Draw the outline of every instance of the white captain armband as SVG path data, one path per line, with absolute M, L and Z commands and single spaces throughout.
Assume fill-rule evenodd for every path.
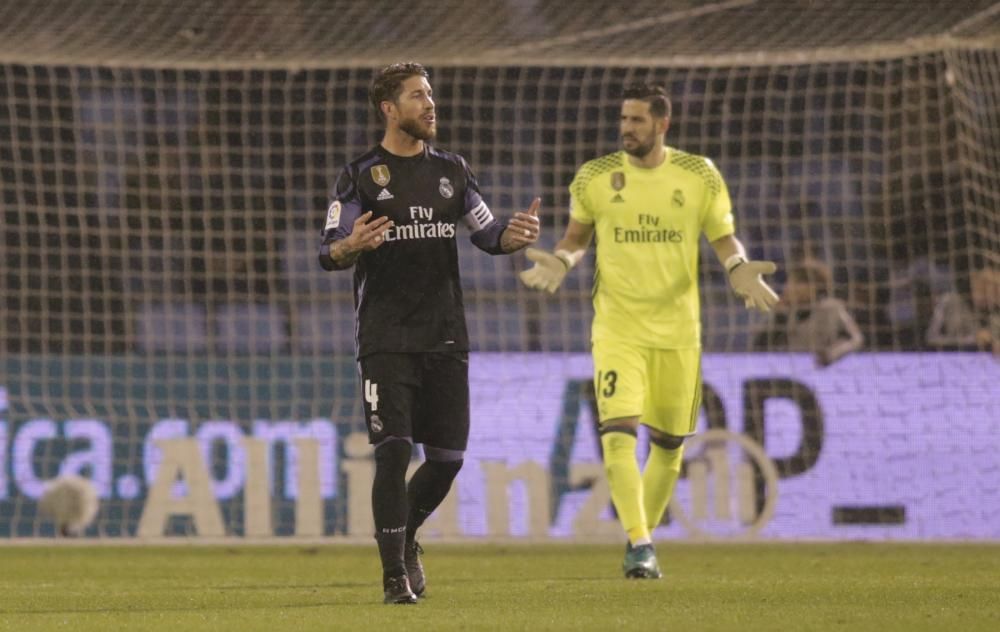
M 494 222 L 495 218 L 485 202 L 481 201 L 479 204 L 463 216 L 462 220 L 471 232 L 474 233 L 485 228 Z

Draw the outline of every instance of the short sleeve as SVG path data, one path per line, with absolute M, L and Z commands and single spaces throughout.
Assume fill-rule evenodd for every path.
M 570 217 L 578 222 L 589 225 L 593 225 L 595 221 L 592 207 L 587 194 L 588 189 L 588 185 L 592 179 L 592 175 L 584 168 L 578 171 L 569 187 L 570 195 Z
M 361 201 L 354 174 L 350 167 L 345 167 L 338 176 L 330 195 L 323 232 L 323 242 L 335 241 L 346 237 L 351 234 L 355 220 L 363 213 Z
M 493 220 L 493 216 L 484 201 L 476 177 L 468 163 L 461 157 L 460 161 L 465 181 L 464 204 L 462 212 L 462 216 L 473 231 L 483 228 Z
M 707 201 L 702 221 L 702 231 L 710 242 L 731 234 L 735 233 L 735 225 L 731 202 L 728 189 L 720 173 L 710 160 L 706 159 L 710 168 L 710 172 L 706 179 L 707 190 L 706 195 Z

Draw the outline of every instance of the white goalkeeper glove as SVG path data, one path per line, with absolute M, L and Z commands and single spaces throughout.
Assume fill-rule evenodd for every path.
M 526 249 L 526 257 L 535 263 L 532 267 L 519 273 L 519 277 L 526 286 L 533 289 L 542 290 L 554 293 L 559 286 L 570 269 L 575 266 L 584 254 L 583 250 L 572 252 L 560 249 L 552 253 L 536 248 L 530 247 Z
M 750 261 L 741 255 L 737 254 L 731 256 L 726 260 L 725 265 L 731 286 L 737 295 L 743 299 L 747 309 L 755 308 L 761 312 L 769 312 L 779 299 L 777 295 L 761 277 L 765 274 L 773 274 L 776 270 L 776 265 L 769 261 Z

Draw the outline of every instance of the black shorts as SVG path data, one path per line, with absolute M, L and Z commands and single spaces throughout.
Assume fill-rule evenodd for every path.
M 370 442 L 375 445 L 390 436 L 411 437 L 414 442 L 437 448 L 464 451 L 467 446 L 470 424 L 470 407 L 468 373 L 468 356 L 467 352 L 439 353 L 377 353 L 361 357 L 359 364 L 364 409 Z

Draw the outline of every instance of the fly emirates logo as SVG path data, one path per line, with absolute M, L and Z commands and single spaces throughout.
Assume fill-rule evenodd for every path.
M 679 243 L 683 241 L 683 232 L 672 227 L 660 227 L 660 218 L 654 215 L 639 213 L 638 218 L 638 225 L 631 227 L 614 226 L 614 239 L 616 243 Z
M 454 238 L 456 231 L 454 224 L 433 220 L 434 209 L 430 207 L 410 206 L 409 209 L 411 224 L 397 225 L 387 231 L 385 237 L 387 242 L 416 239 L 445 238 Z

